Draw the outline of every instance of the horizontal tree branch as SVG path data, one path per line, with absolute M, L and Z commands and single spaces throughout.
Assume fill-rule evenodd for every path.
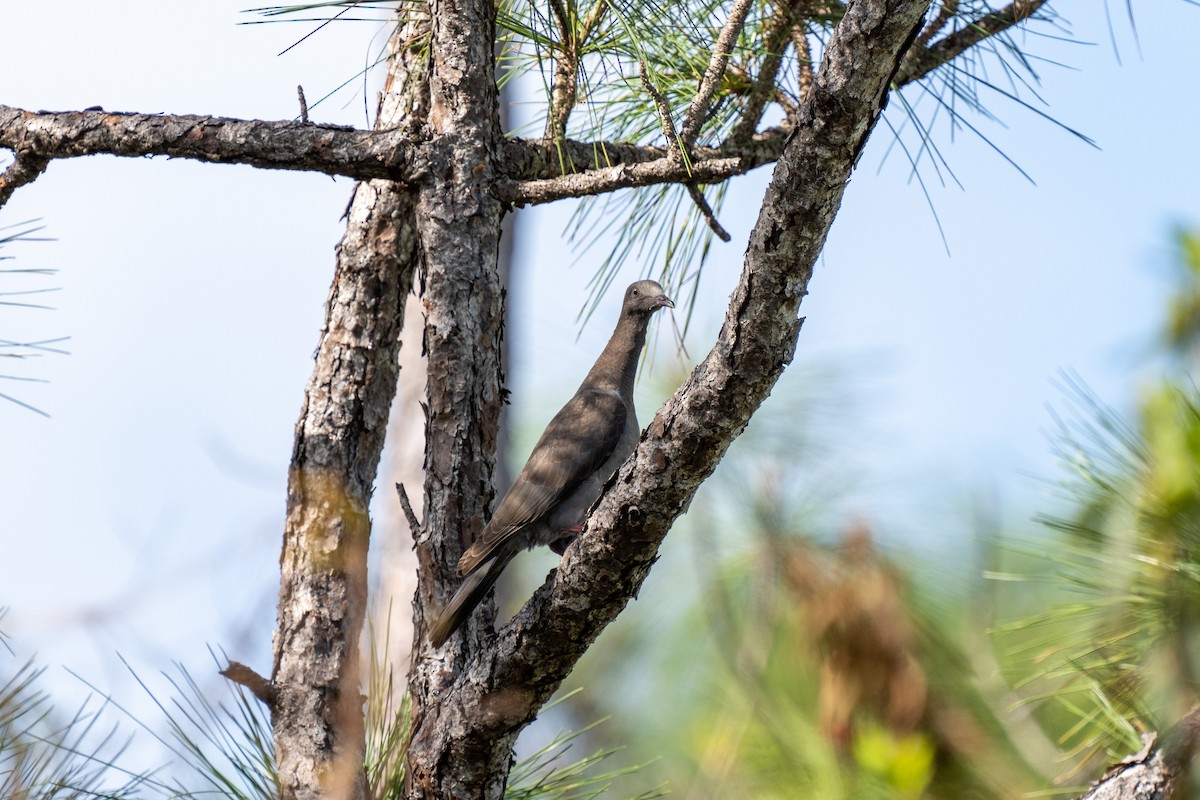
M 363 180 L 384 179 L 413 184 L 425 177 L 426 145 L 397 131 L 372 131 L 291 121 L 260 121 L 208 116 L 119 113 L 95 109 L 67 112 L 36 112 L 0 105 L 0 148 L 12 150 L 19 158 L 0 177 L 0 206 L 19 187 L 37 178 L 50 160 L 100 154 L 135 157 L 160 155 L 215 163 L 244 164 L 260 168 L 311 171 Z M 508 139 L 503 145 L 495 168 L 500 178 L 493 190 L 501 201 L 519 206 L 599 194 L 619 189 L 668 183 L 717 183 L 777 160 L 793 127 L 790 122 L 745 139 L 743 130 L 717 148 L 693 148 L 691 166 L 679 163 L 670 148 L 622 142 L 584 142 L 565 139 Z M 983 16 L 928 47 L 912 46 L 892 81 L 898 87 L 913 82 L 982 41 L 1003 32 L 1034 15 L 1047 0 L 1015 0 L 1006 7 Z
M 751 167 L 747 160 L 738 158 L 720 158 L 695 162 L 690 167 L 670 156 L 655 161 L 637 164 L 626 164 L 543 180 L 502 182 L 496 186 L 497 196 L 503 201 L 518 206 L 541 204 L 570 197 L 580 197 L 606 193 L 618 189 L 669 183 L 697 182 L 706 184 L 717 183 L 747 172 Z
M 421 175 L 420 147 L 399 134 L 289 121 L 264 121 L 190 115 L 163 115 L 110 112 L 99 109 L 65 112 L 31 111 L 0 105 L 0 148 L 10 149 L 23 158 L 50 160 L 100 154 L 130 157 L 165 156 L 213 163 L 244 164 L 260 168 L 311 171 L 366 180 L 379 178 L 409 183 Z

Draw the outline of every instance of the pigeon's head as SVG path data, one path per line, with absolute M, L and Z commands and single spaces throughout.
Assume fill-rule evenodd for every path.
M 622 310 L 622 314 L 641 314 L 648 315 L 660 308 L 674 308 L 674 303 L 665 293 L 660 284 L 652 280 L 641 280 L 632 284 L 627 288 L 624 298 Z

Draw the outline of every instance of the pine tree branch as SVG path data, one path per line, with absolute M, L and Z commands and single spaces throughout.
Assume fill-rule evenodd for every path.
M 774 159 L 753 160 L 748 158 L 714 158 L 693 162 L 689 167 L 668 154 L 654 161 L 619 165 L 601 169 L 592 169 L 570 175 L 530 181 L 502 181 L 495 186 L 496 196 L 504 202 L 517 206 L 536 205 L 571 197 L 581 197 L 607 193 L 617 189 L 661 184 L 698 182 L 706 184 L 719 183 L 731 177 L 742 174 L 757 166 L 768 163 Z
M 742 30 L 751 4 L 749 0 L 736 0 L 712 50 L 710 62 L 701 81 L 698 91 L 687 111 L 680 133 L 683 148 L 690 149 L 695 142 L 706 119 L 710 104 L 721 83 L 733 48 Z
M 639 590 L 669 528 L 773 386 L 794 353 L 801 322 L 796 313 L 858 155 L 881 112 L 903 52 L 917 34 L 929 0 L 855 0 L 833 34 L 816 85 L 800 109 L 798 126 L 783 148 L 751 237 L 741 278 L 715 346 L 681 389 L 655 416 L 633 456 L 614 477 L 588 520 L 588 530 L 568 549 L 559 566 L 510 624 L 500 631 L 495 651 L 477 655 L 495 667 L 477 699 L 487 710 L 487 726 L 480 734 L 492 736 L 521 727 L 553 692 L 593 640 Z
M 603 18 L 608 9 L 607 0 L 599 0 L 575 29 L 575 19 L 561 0 L 554 0 L 550 5 L 561 34 L 560 48 L 555 57 L 555 66 L 551 86 L 551 92 L 544 135 L 545 139 L 555 141 L 564 138 L 569 117 L 577 102 L 580 61 L 580 54 L 590 35 Z
M 970 48 L 989 38 L 1001 33 L 1032 17 L 1048 0 L 1015 0 L 1002 9 L 984 15 L 944 37 L 930 47 L 914 46 L 907 55 L 895 80 L 898 85 L 903 85 L 920 79 L 938 67 L 952 60 Z M 937 23 L 936 18 L 930 27 Z
M 302 122 L 245 120 L 210 116 L 119 113 L 96 109 L 73 112 L 35 112 L 0 105 L 0 146 L 18 153 L 23 170 L 0 186 L 0 204 L 7 198 L 19 177 L 27 183 L 41 171 L 32 169 L 41 161 L 100 154 L 131 157 L 164 156 L 214 163 L 243 164 L 260 168 L 311 171 L 366 180 L 378 178 L 410 183 L 421 175 L 420 146 L 398 133 L 366 131 L 345 127 L 306 124 Z

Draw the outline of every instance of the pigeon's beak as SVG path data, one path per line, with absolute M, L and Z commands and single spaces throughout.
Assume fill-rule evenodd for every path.
M 673 309 L 675 306 L 674 302 L 664 294 L 658 297 L 654 302 L 654 307 L 655 309 L 664 307 Z

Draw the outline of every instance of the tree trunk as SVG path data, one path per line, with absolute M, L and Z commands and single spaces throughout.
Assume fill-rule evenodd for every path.
M 367 555 L 370 527 L 368 509 L 397 378 L 397 358 L 405 298 L 411 289 L 418 251 L 414 196 L 407 190 L 389 181 L 375 180 L 357 184 L 347 214 L 347 230 L 337 249 L 337 262 L 314 368 L 297 425 L 289 479 L 278 621 L 274 646 L 272 721 L 282 798 L 289 799 L 365 798 L 363 704 L 360 689 L 360 636 L 367 599 Z M 409 84 L 421 78 L 406 44 L 420 21 L 408 21 L 393 34 L 388 80 L 378 108 L 377 130 L 417 125 L 423 95 Z
M 423 289 L 427 312 L 425 343 L 428 360 L 428 428 L 426 452 L 425 518 L 416 543 L 420 571 L 414 609 L 417 630 L 414 651 L 421 647 L 426 626 L 459 583 L 454 567 L 466 546 L 480 533 L 487 519 L 493 496 L 492 477 L 501 406 L 504 402 L 501 348 L 503 313 L 497 258 L 503 208 L 489 191 L 501 140 L 493 62 L 494 22 L 492 4 L 484 0 L 467 0 L 451 8 L 434 1 L 430 76 L 431 178 L 419 193 L 418 222 L 423 253 Z M 511 747 L 453 748 L 464 737 L 439 725 L 438 707 L 462 666 L 467 652 L 444 647 L 444 658 L 416 660 L 408 678 L 413 705 L 413 731 L 406 758 L 406 795 L 410 797 L 501 798 L 509 766 Z M 466 627 L 471 641 L 490 634 L 495 607 L 488 602 Z

